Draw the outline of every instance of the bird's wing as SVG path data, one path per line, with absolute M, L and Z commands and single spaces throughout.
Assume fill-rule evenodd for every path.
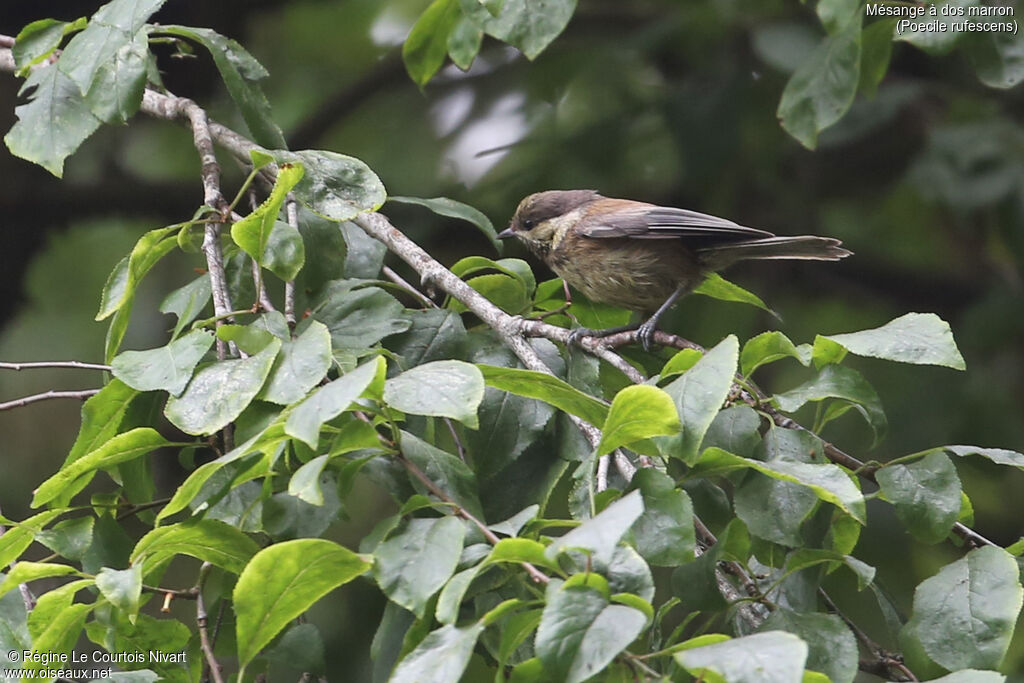
M 580 226 L 580 234 L 593 238 L 628 237 L 640 239 L 659 239 L 682 238 L 705 243 L 731 242 L 771 237 L 772 233 L 739 225 L 726 219 L 684 209 L 639 204 L 632 206 L 614 208 L 610 211 L 594 211 Z

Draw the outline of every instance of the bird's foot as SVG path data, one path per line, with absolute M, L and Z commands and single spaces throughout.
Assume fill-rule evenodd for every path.
M 641 344 L 642 348 L 646 351 L 651 351 L 654 345 L 654 336 L 657 329 L 657 320 L 653 318 L 640 325 L 637 329 L 637 338 Z
M 605 338 L 621 332 L 630 331 L 637 329 L 636 325 L 627 325 L 623 326 L 604 329 L 594 329 L 582 327 L 574 329 L 570 332 L 567 342 L 568 345 L 577 345 L 582 347 L 581 339 L 585 337 L 596 338 Z

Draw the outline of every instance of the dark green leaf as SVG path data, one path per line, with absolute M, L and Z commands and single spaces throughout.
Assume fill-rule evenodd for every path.
M 94 517 L 81 517 L 61 521 L 51 529 L 41 531 L 36 534 L 35 540 L 44 545 L 62 557 L 75 561 L 81 561 L 84 555 L 91 545 L 93 538 Z
M 411 367 L 435 360 L 461 357 L 467 334 L 460 316 L 453 311 L 438 309 L 429 309 L 420 311 L 408 311 L 404 314 L 411 322 L 409 329 L 388 339 L 386 346 L 401 356 L 404 362 L 403 367 Z
M 169 397 L 164 413 L 169 420 L 184 432 L 197 435 L 214 433 L 238 417 L 257 395 L 265 382 L 281 347 L 281 340 L 274 339 L 262 352 L 248 358 L 218 361 L 201 369 L 195 374 L 185 390 L 179 397 Z
M 838 121 L 853 103 L 860 77 L 861 45 L 861 16 L 849 21 L 845 28 L 825 38 L 793 74 L 786 86 L 777 111 L 777 115 L 784 129 L 808 149 L 815 149 L 819 132 Z
M 784 631 L 800 637 L 809 646 L 806 669 L 826 674 L 830 683 L 852 683 L 858 671 L 858 647 L 854 635 L 839 616 L 832 614 L 810 613 L 799 613 L 786 609 L 779 609 L 771 614 L 758 630 L 763 631 Z
M 748 405 L 733 405 L 718 412 L 705 434 L 701 447 L 706 448 L 714 446 L 744 457 L 752 457 L 761 441 L 760 429 L 761 425 L 761 416 Z
M 555 540 L 546 551 L 547 557 L 551 559 L 568 550 L 582 549 L 599 562 L 609 563 L 619 541 L 642 514 L 644 510 L 644 504 L 640 491 L 634 491 L 610 505 L 594 517 Z
M 325 150 L 306 150 L 298 152 L 291 152 L 276 150 L 273 154 L 278 163 L 299 163 L 305 168 L 305 175 L 294 191 L 297 198 L 314 213 L 334 221 L 347 221 L 362 213 L 378 209 L 387 198 L 385 188 L 374 172 L 363 162 L 355 158 Z
M 270 372 L 269 378 L 258 396 L 263 400 L 282 405 L 288 405 L 300 400 L 322 380 L 326 375 L 331 363 L 331 341 L 330 334 L 326 326 L 315 320 L 311 320 L 305 330 L 294 340 L 285 340 Z
M 172 342 L 166 346 L 146 351 L 126 351 L 114 358 L 111 364 L 113 374 L 125 384 L 139 391 L 163 390 L 177 396 L 184 390 L 196 366 L 215 341 L 213 335 L 203 330 L 196 330 Z
M 171 335 L 172 339 L 177 337 L 185 327 L 199 316 L 211 298 L 211 286 L 209 276 L 204 274 L 191 282 L 168 294 L 158 308 L 163 313 L 173 313 L 178 318 L 173 331 Z
M 689 497 L 685 492 L 676 488 L 672 479 L 665 474 L 653 468 L 640 468 L 629 485 L 640 490 L 645 510 L 632 527 L 638 552 L 651 564 L 665 566 L 675 566 L 694 559 L 695 535 L 693 517 L 693 507 Z
M 860 74 L 860 81 L 858 87 L 859 92 L 870 98 L 874 97 L 878 87 L 888 70 L 893 46 L 893 35 L 897 19 L 890 18 L 873 22 L 864 29 L 862 35 L 862 48 Z
M 112 124 L 125 122 L 135 114 L 140 108 L 145 87 L 149 55 L 147 30 L 141 29 L 127 42 L 120 46 L 109 60 L 104 60 L 94 74 L 91 84 L 85 96 L 86 103 L 94 114 L 104 122 Z M 62 59 L 57 68 L 63 68 Z
M 484 379 L 479 369 L 471 364 L 454 360 L 429 362 L 412 368 L 386 382 L 384 392 L 384 400 L 390 405 L 406 413 L 453 418 L 476 430 L 479 425 L 476 411 L 484 395 Z
M 70 662 L 70 652 L 75 645 L 83 629 L 85 620 L 95 606 L 94 604 L 72 604 L 56 615 L 39 636 L 33 640 L 32 649 L 36 652 L 54 655 L 65 654 Z M 43 664 L 44 658 L 39 658 L 25 662 L 25 667 L 31 671 L 45 670 L 53 665 Z
M 306 258 L 305 245 L 300 232 L 287 222 L 276 220 L 272 227 L 264 254 L 263 266 L 282 280 L 289 282 L 295 280 L 305 263 Z
M 425 207 L 437 214 L 442 216 L 461 219 L 475 225 L 494 245 L 496 250 L 500 251 L 500 243 L 492 223 L 488 217 L 477 209 L 471 206 L 446 197 L 424 198 L 401 196 L 389 196 L 388 201 L 393 202 L 418 205 Z M 476 30 L 467 21 L 463 20 L 459 26 L 470 26 L 469 30 Z M 450 0 L 454 4 L 458 0 Z M 479 47 L 479 38 L 476 45 Z
M 811 464 L 778 460 L 767 462 L 744 458 L 715 448 L 709 448 L 702 455 L 692 472 L 692 476 L 708 476 L 727 473 L 736 469 L 747 468 L 753 469 L 776 479 L 793 482 L 809 488 L 821 499 L 834 504 L 862 523 L 866 523 L 865 501 L 862 495 L 848 475 L 836 465 L 826 464 Z
M 1011 88 L 1024 81 L 1024 36 L 1018 32 L 992 31 L 975 36 L 967 45 L 967 51 L 980 81 L 991 87 L 1006 89 Z
M 70 33 L 84 29 L 88 23 L 82 18 L 70 23 L 47 18 L 31 22 L 21 29 L 16 37 L 12 52 L 20 75 L 24 75 L 24 70 L 47 59 L 60 44 L 64 37 Z
M 979 0 L 942 0 L 929 4 L 929 8 L 934 8 L 935 14 L 929 13 L 905 24 L 903 20 L 898 22 L 894 39 L 907 42 L 933 56 L 945 55 L 952 51 L 965 31 L 955 25 L 967 21 L 962 11 L 947 11 L 951 8 L 964 8 L 979 5 Z M 937 29 L 936 24 L 942 27 Z M 912 26 L 916 30 L 910 30 Z
M 59 178 L 63 176 L 64 160 L 76 151 L 81 144 L 98 128 L 101 122 L 90 110 L 76 84 L 55 65 L 31 71 L 19 93 L 23 95 L 32 90 L 29 103 L 14 108 L 18 120 L 5 136 L 4 140 L 10 152 L 15 156 L 40 165 Z
M 239 660 L 244 667 L 292 621 L 329 592 L 366 572 L 372 566 L 364 558 L 331 541 L 320 539 L 301 539 L 276 544 L 262 550 L 252 558 L 240 575 L 233 592 L 233 602 L 237 619 L 236 628 Z
M 257 82 L 269 74 L 255 58 L 238 43 L 210 29 L 169 25 L 158 27 L 159 32 L 184 37 L 202 44 L 209 52 L 233 100 L 238 107 L 254 141 L 265 148 L 278 149 L 287 147 L 283 135 L 273 118 L 269 103 Z
M 35 491 L 32 503 L 34 508 L 59 498 L 69 499 L 84 488 L 91 480 L 97 470 L 109 467 L 135 459 L 170 443 L 150 427 L 134 429 L 111 438 L 96 449 L 68 464 L 41 484 Z
M 945 566 L 934 576 L 920 583 L 915 591 L 912 617 L 904 629 L 917 637 L 928 657 L 948 670 L 968 668 L 995 669 L 999 667 L 1008 648 L 1022 603 L 1022 591 L 1017 563 L 1013 557 L 1000 548 L 988 546 L 973 550 L 964 557 Z
M 226 523 L 210 519 L 193 519 L 179 524 L 157 527 L 139 540 L 131 554 L 131 561 L 144 567 L 145 573 L 161 565 L 174 556 L 180 554 L 187 555 L 215 565 L 235 574 L 239 574 L 250 560 L 259 550 L 259 546 L 250 537 Z
M 477 493 L 479 489 L 475 476 L 467 464 L 455 456 L 435 447 L 411 434 L 403 431 L 401 443 L 402 450 L 406 457 L 414 464 L 436 485 L 460 506 L 478 518 L 484 516 Z M 413 485 L 419 490 L 426 492 L 421 482 L 412 477 Z
M 830 335 L 825 338 L 841 345 L 853 354 L 907 363 L 937 365 L 963 370 L 967 367 L 956 345 L 949 325 L 935 314 L 909 313 L 878 328 L 847 334 Z
M 634 385 L 621 390 L 614 398 L 604 425 L 600 442 L 597 447 L 597 455 L 604 455 L 618 448 L 649 437 L 677 434 L 680 430 L 680 422 L 673 399 L 665 391 L 649 385 Z
M 588 679 L 603 669 L 642 632 L 648 620 L 643 612 L 632 607 L 610 603 L 608 598 L 601 590 L 569 580 L 564 586 L 549 585 L 547 601 L 537 632 L 535 649 L 547 672 L 558 680 L 568 683 L 578 683 Z
M 448 53 L 455 65 L 463 71 L 468 71 L 479 52 L 483 36 L 482 30 L 466 17 L 462 16 L 456 23 L 448 37 L 447 46 Z
M 338 280 L 328 283 L 321 293 L 312 315 L 327 326 L 331 333 L 332 343 L 335 348 L 360 350 L 368 348 L 385 337 L 405 331 L 410 327 L 410 322 L 404 314 L 404 308 L 396 299 L 377 287 L 353 288 L 356 283 L 351 281 Z
M 739 351 L 737 338 L 730 334 L 712 349 L 708 350 L 702 358 L 681 377 L 667 386 L 665 390 L 675 402 L 683 428 L 681 436 L 672 438 L 673 446 L 670 452 L 690 464 L 696 461 L 704 436 L 730 391 L 737 365 Z
M 990 448 L 983 448 L 972 446 L 957 445 L 957 446 L 945 446 L 941 449 L 960 457 L 972 455 L 978 455 L 998 464 L 1014 466 L 1020 469 L 1024 469 L 1024 454 L 1006 449 Z
M 899 464 L 882 467 L 875 473 L 884 497 L 895 505 L 897 515 L 915 537 L 927 543 L 937 543 L 945 539 L 954 524 L 958 519 L 961 508 L 961 484 L 955 468 L 948 456 L 941 452 L 932 452 L 920 460 L 906 465 Z
M 413 81 L 422 88 L 436 74 L 443 64 L 447 51 L 448 38 L 461 16 L 458 5 L 458 0 L 434 0 L 416 21 L 402 47 L 402 56 L 407 70 Z
M 116 434 L 127 411 L 138 392 L 117 379 L 113 379 L 97 394 L 89 398 L 83 405 L 81 412 L 81 429 L 65 460 L 65 464 L 71 463 L 87 453 L 97 449 Z
M 450 516 L 441 518 L 415 518 L 408 521 L 375 550 L 374 575 L 380 587 L 390 600 L 412 611 L 422 618 L 429 600 L 448 580 L 453 574 L 462 551 L 465 527 L 460 519 Z
M 819 373 L 817 377 L 794 389 L 784 393 L 775 395 L 773 399 L 781 410 L 792 413 L 807 403 L 833 398 L 849 402 L 865 419 L 874 432 L 874 439 L 876 443 L 882 439 L 887 429 L 887 420 L 877 393 L 866 381 L 860 373 L 853 369 L 834 365 L 826 365 Z
M 97 587 L 106 599 L 115 607 L 133 617 L 138 613 L 139 603 L 142 587 L 142 572 L 140 566 L 136 565 L 124 570 L 116 570 L 104 567 L 97 573 L 95 581 Z
M 800 527 L 815 508 L 818 499 L 815 492 L 801 485 L 767 476 L 757 472 L 748 473 L 734 493 L 734 505 L 737 515 L 747 526 L 751 534 L 763 539 L 786 546 L 795 547 L 802 544 Z
M 709 676 L 716 674 L 729 683 L 791 683 L 802 679 L 805 664 L 808 654 L 808 645 L 795 635 L 779 631 L 774 631 L 741 637 L 724 642 L 682 651 L 674 655 L 676 662 L 690 674 L 709 680 L 720 680 Z

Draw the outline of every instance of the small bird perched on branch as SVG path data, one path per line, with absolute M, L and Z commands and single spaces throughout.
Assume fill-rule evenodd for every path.
M 521 201 L 507 229 L 498 234 L 501 239 L 515 237 L 564 280 L 592 300 L 649 314 L 649 318 L 641 324 L 603 330 L 575 329 L 570 341 L 586 336 L 604 337 L 621 331 L 636 329 L 644 349 L 650 348 L 659 318 L 681 297 L 699 285 L 707 275 L 745 259 L 799 259 L 836 261 L 852 254 L 837 239 L 817 236 L 779 236 L 699 212 L 622 199 L 607 198 L 592 190 L 552 191 L 533 193 Z

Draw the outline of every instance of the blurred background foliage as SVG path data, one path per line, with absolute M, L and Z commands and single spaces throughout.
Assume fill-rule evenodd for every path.
M 928 56 L 897 42 L 889 73 L 872 99 L 859 98 L 847 116 L 820 137 L 818 151 L 807 151 L 779 127 L 775 112 L 787 77 L 823 35 L 812 6 L 778 0 L 581 0 L 567 31 L 533 62 L 489 38 L 468 74 L 449 65 L 421 91 L 404 72 L 400 46 L 426 0 L 330 0 L 193 3 L 171 0 L 154 20 L 211 27 L 239 41 L 270 70 L 265 89 L 291 147 L 330 149 L 361 158 L 376 171 L 392 195 L 449 196 L 480 208 L 500 227 L 526 193 L 546 189 L 595 188 L 604 194 L 696 209 L 776 232 L 839 236 L 857 255 L 839 264 L 757 263 L 736 267 L 727 276 L 758 293 L 782 318 L 781 322 L 753 308 L 691 297 L 679 306 L 665 327 L 708 346 L 730 332 L 746 339 L 766 329 L 780 329 L 795 341 L 878 326 L 907 311 L 932 311 L 949 321 L 968 365 L 967 372 L 851 359 L 877 389 L 889 415 L 889 437 L 875 449 L 852 411 L 824 435 L 864 459 L 884 460 L 935 445 L 962 443 L 1024 450 L 1024 134 L 1024 91 L 987 89 L 963 56 Z M 203 199 L 188 131 L 139 117 L 121 129 L 104 127 L 68 162 L 64 181 L 7 154 L 0 155 L 0 213 L 4 226 L 0 265 L 0 358 L 7 361 L 55 359 L 101 360 L 105 325 L 92 321 L 105 276 L 142 231 L 188 218 Z M 49 402 L 0 414 L 5 476 L 0 481 L 0 505 L 11 518 L 27 516 L 31 489 L 62 461 L 78 427 L 78 404 Z M 1022 535 L 1019 500 L 1024 474 L 973 459 L 957 463 L 975 510 L 975 529 L 1004 546 Z M 369 639 L 360 615 L 384 609 L 369 587 L 319 604 L 332 671 L 349 671 L 353 680 L 370 680 Z M 863 537 L 857 555 L 879 568 L 882 579 L 901 595 L 959 552 L 947 544 L 892 553 L 912 542 L 895 523 L 891 536 Z M 404 204 L 383 209 L 408 234 L 447 265 L 469 254 L 491 255 L 488 242 L 469 226 Z M 227 125 L 244 130 L 207 55 L 171 60 L 169 48 L 161 64 L 170 91 L 193 98 Z M 171 322 L 155 311 L 162 294 L 194 277 L 192 262 L 168 260 L 147 278 L 125 348 L 161 345 Z M 44 390 L 97 387 L 101 378 L 78 372 L 0 373 L 0 401 Z M 6 3 L 0 15 L 0 33 L 14 35 L 27 22 L 47 16 L 67 20 L 93 13 L 100 2 Z M 805 378 L 799 365 L 780 363 L 762 370 L 757 380 L 771 391 L 787 391 Z M 340 540 L 360 538 L 390 504 L 382 492 L 369 489 L 357 529 L 341 530 Z M 0 77 L 0 129 L 13 125 L 17 80 Z M 858 623 L 872 623 L 854 600 L 843 606 Z M 1009 660 L 1024 668 L 1020 629 Z M 168 486 L 182 475 L 171 465 Z M 871 514 L 892 514 L 880 505 Z

